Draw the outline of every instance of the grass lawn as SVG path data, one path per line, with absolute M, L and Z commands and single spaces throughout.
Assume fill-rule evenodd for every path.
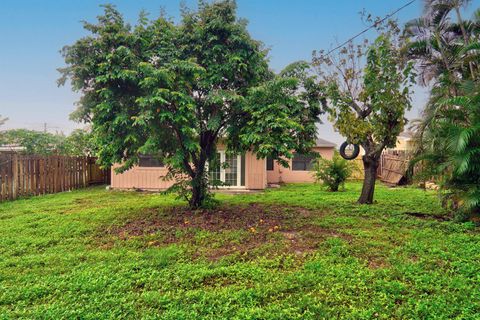
M 377 204 L 359 206 L 355 204 L 361 185 L 351 182 L 345 192 L 329 193 L 314 185 L 292 185 L 256 194 L 236 195 L 218 195 L 222 205 L 214 212 L 190 212 L 171 196 L 141 193 L 113 192 L 98 188 L 33 198 L 0 204 L 0 319 L 21 318 L 56 319 L 60 318 L 103 319 L 122 318 L 141 319 L 372 319 L 471 319 L 480 318 L 480 232 L 473 224 L 445 221 L 446 213 L 440 208 L 435 194 L 412 188 L 391 189 L 378 185 L 376 194 Z

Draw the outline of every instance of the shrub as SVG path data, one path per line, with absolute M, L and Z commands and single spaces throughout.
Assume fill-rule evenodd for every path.
M 355 168 L 353 164 L 346 160 L 341 157 L 338 152 L 335 152 L 333 156 L 332 160 L 322 158 L 315 164 L 314 169 L 314 174 L 316 181 L 321 183 L 330 191 L 334 192 L 338 191 L 340 186 L 344 186 L 345 181 L 351 176 Z

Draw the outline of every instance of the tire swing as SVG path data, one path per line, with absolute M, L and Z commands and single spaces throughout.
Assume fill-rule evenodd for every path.
M 340 147 L 339 152 L 342 157 L 347 160 L 351 160 L 355 159 L 359 155 L 360 149 L 358 144 L 350 144 L 349 142 L 345 141 Z

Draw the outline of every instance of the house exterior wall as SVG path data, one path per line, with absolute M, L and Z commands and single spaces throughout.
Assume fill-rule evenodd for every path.
M 245 156 L 245 185 L 246 189 L 265 189 L 267 186 L 266 159 L 258 159 L 252 152 L 247 152 Z
M 257 158 L 252 152 L 247 152 L 245 156 L 245 188 L 253 190 L 261 190 L 266 188 L 268 183 L 290 183 L 313 182 L 314 178 L 310 171 L 295 171 L 291 170 L 291 160 L 290 163 L 290 168 L 285 168 L 274 162 L 274 171 L 266 171 L 266 160 Z M 172 181 L 164 181 L 163 176 L 164 178 L 168 171 L 165 167 L 135 167 L 123 173 L 118 174 L 114 171 L 117 166 L 112 166 L 111 188 L 116 189 L 130 189 L 153 190 L 164 190 L 170 187 L 174 182 Z M 319 153 L 323 158 L 330 159 L 333 157 L 334 147 L 315 147 L 314 151 Z
M 162 190 L 166 189 L 172 185 L 174 181 L 164 181 L 162 178 L 167 174 L 168 170 L 164 167 L 153 168 L 151 167 L 134 167 L 123 173 L 119 174 L 115 173 L 114 169 L 119 166 L 112 167 L 111 182 L 111 187 L 115 189 L 131 189 L 154 190 Z
M 112 172 L 111 187 L 114 189 L 130 189 L 153 190 L 164 190 L 170 187 L 175 182 L 171 181 L 164 181 L 163 177 L 169 172 L 165 167 L 134 167 L 124 173 L 118 174 L 114 171 L 117 166 L 112 167 Z M 265 189 L 267 186 L 266 163 L 264 159 L 257 159 L 253 153 L 247 152 L 245 156 L 245 188 L 254 190 L 257 189 Z
M 394 150 L 405 151 L 412 151 L 414 148 L 414 144 L 412 139 L 403 137 L 398 137 L 396 146 L 394 149 Z
M 312 171 L 296 171 L 292 170 L 292 162 L 290 159 L 289 164 L 289 168 L 286 168 L 280 165 L 276 162 L 274 162 L 274 166 L 272 171 L 267 171 L 267 179 L 268 183 L 295 183 L 314 182 L 315 180 Z M 334 147 L 316 147 L 312 149 L 326 159 L 332 159 L 334 152 Z

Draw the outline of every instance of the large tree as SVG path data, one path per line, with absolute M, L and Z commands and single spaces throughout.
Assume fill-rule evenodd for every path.
M 181 22 L 176 24 L 164 16 L 152 21 L 141 15 L 139 22 L 134 28 L 127 24 L 120 13 L 113 6 L 106 6 L 104 15 L 100 16 L 95 24 L 85 23 L 84 28 L 92 34 L 63 49 L 67 66 L 61 70 L 63 77 L 60 82 L 70 79 L 74 90 L 82 92 L 78 108 L 74 113 L 75 118 L 91 123 L 100 161 L 103 165 L 122 164 L 118 171 L 127 170 L 137 163 L 139 154 L 155 153 L 162 157 L 170 170 L 169 176 L 177 179 L 177 185 L 186 188 L 190 206 L 194 208 L 204 205 L 209 198 L 206 164 L 214 158 L 218 141 L 223 139 L 230 152 L 254 151 L 259 157 L 271 156 L 279 160 L 292 157 L 292 150 L 303 152 L 312 146 L 320 109 L 320 92 L 311 77 L 307 75 L 305 63 L 297 63 L 280 75 L 273 74 L 268 67 L 267 53 L 262 44 L 249 36 L 245 21 L 236 18 L 236 2 L 227 0 L 211 3 L 200 1 L 198 11 L 183 10 Z
M 384 31 L 366 51 L 366 44 L 356 46 L 351 42 L 339 51 L 336 56 L 319 53 L 314 55 L 314 63 L 318 68 L 325 84 L 329 104 L 328 111 L 335 128 L 351 143 L 360 144 L 366 153 L 362 156 L 365 177 L 362 190 L 358 202 L 362 204 L 369 204 L 373 202 L 376 174 L 382 151 L 387 147 L 395 147 L 398 135 L 403 129 L 406 121 L 404 112 L 410 108 L 410 86 L 413 81 L 412 66 L 403 62 L 400 50 L 400 45 L 394 27 L 391 31 Z

